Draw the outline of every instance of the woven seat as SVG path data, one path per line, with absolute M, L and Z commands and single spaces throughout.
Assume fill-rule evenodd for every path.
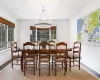
M 14 52 L 13 55 L 13 57 L 17 58 L 21 58 L 22 54 L 17 53 L 19 52 Z
M 75 58 L 75 59 L 80 57 L 79 54 L 74 54 L 74 55 L 73 57 L 73 52 L 69 52 L 68 54 L 68 58 Z

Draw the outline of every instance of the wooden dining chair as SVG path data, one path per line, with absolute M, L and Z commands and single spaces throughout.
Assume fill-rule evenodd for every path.
M 63 42 L 60 42 L 56 44 L 56 53 L 54 57 L 53 58 L 54 62 L 54 66 L 53 67 L 55 70 L 55 75 L 56 77 L 57 69 L 57 65 L 61 65 L 62 65 L 62 70 L 64 67 L 64 75 L 66 75 L 67 67 L 67 53 L 68 55 L 67 50 L 67 43 Z M 59 63 L 60 63 L 61 64 L 59 64 Z M 63 65 L 63 64 L 64 64 L 65 65 Z
M 24 66 L 24 76 L 26 74 L 26 70 L 27 68 L 32 68 L 33 69 L 33 73 L 35 76 L 35 66 L 36 68 L 35 64 L 36 65 L 35 52 L 35 45 L 34 44 L 30 42 L 27 42 L 23 44 L 23 52 Z M 29 66 L 30 67 L 28 67 L 28 66 Z
M 50 55 L 52 63 L 52 71 L 53 69 L 53 56 L 57 53 L 55 51 L 57 50 L 55 50 L 56 48 L 55 44 L 56 46 L 55 41 L 51 40 L 48 42 L 50 45 Z
M 48 71 L 49 69 L 48 74 L 50 77 L 50 56 L 49 51 L 50 47 L 49 43 L 45 42 L 41 42 L 39 45 L 39 75 L 40 77 L 41 67 L 43 65 L 49 66 L 48 67 Z
M 38 58 L 39 57 L 38 54 L 39 45 L 38 41 L 32 41 L 32 42 L 35 46 L 35 52 L 36 50 L 35 54 L 36 64 L 36 68 L 37 70 Z
M 68 51 L 68 55 L 69 63 L 69 69 L 71 72 L 71 67 L 76 66 L 78 66 L 80 71 L 80 60 L 81 56 L 80 57 L 81 49 L 81 42 L 76 41 L 76 43 L 75 41 L 72 49 L 72 51 Z M 73 66 L 72 64 L 73 62 Z M 76 63 L 76 64 L 75 65 L 75 63 Z
M 13 41 L 11 44 L 11 55 L 12 63 L 12 67 L 13 69 L 13 65 L 20 65 L 21 57 L 22 53 L 18 50 L 17 43 L 18 42 Z

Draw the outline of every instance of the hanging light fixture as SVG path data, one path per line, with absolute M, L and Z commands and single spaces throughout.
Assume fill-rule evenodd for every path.
M 47 20 L 47 18 L 45 12 L 44 5 L 42 8 L 42 12 L 39 19 L 36 19 L 36 24 L 33 26 L 42 25 L 48 25 L 53 26 L 49 23 L 51 23 L 51 20 Z

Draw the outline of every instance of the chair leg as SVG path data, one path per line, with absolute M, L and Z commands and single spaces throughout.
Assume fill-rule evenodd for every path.
M 74 65 L 74 57 L 73 59 L 73 67 Z
M 12 59 L 12 70 L 13 68 L 13 57 Z
M 34 61 L 33 68 L 33 73 L 35 76 L 35 63 Z
M 62 63 L 62 71 L 63 69 L 63 61 Z
M 16 60 L 17 62 L 18 65 L 18 59 Z
M 79 59 L 79 71 L 80 69 L 80 57 Z
M 53 56 L 52 58 L 52 72 L 53 70 Z
M 40 61 L 39 63 L 39 77 L 40 75 Z
M 50 77 L 50 61 L 49 64 L 49 74 L 48 74 Z
M 38 61 L 36 61 L 36 68 L 37 70 L 37 65 Z
M 69 70 L 70 72 L 71 70 L 71 60 L 70 58 Z
M 66 62 L 66 73 L 67 71 L 67 60 Z
M 23 62 L 24 64 L 23 57 L 21 57 L 21 62 L 20 60 L 21 64 L 21 69 L 23 73 L 23 66 L 24 68 L 23 64 L 24 66 Z
M 65 63 L 64 74 L 66 77 L 66 73 L 67 65 L 65 61 Z
M 38 54 L 37 56 L 36 63 L 36 70 L 37 68 L 38 58 Z
M 26 62 L 24 62 L 24 77 L 25 75 L 26 70 L 25 72 L 26 68 L 25 70 L 26 66 Z
M 57 73 L 56 66 L 56 61 L 55 64 L 55 77 L 56 75 L 56 71 Z

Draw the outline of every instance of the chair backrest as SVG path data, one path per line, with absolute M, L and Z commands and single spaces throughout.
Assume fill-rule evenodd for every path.
M 36 47 L 38 45 L 38 41 L 32 41 L 33 45 L 34 43 Z
M 63 42 L 60 42 L 56 44 L 56 58 L 67 58 L 68 53 L 67 50 L 67 43 Z
M 50 44 L 48 42 L 44 41 L 43 41 L 39 43 L 39 50 L 42 49 L 49 49 L 50 48 Z
M 77 41 L 75 43 L 74 41 L 73 49 L 73 53 L 76 53 L 80 55 L 81 51 L 81 42 Z
M 17 42 L 13 41 L 12 43 L 11 41 L 11 54 L 12 56 L 14 55 L 12 54 L 17 52 Z
M 50 49 L 55 49 L 55 41 L 51 40 L 48 42 L 50 45 Z
M 34 44 L 31 42 L 27 42 L 23 44 L 23 46 L 24 56 L 32 54 L 32 55 L 35 54 L 35 44 Z
M 44 42 L 39 43 L 39 57 L 43 56 L 44 53 L 46 55 L 44 56 L 49 56 L 50 55 L 49 52 L 50 48 L 50 44 L 46 42 L 42 41 Z
M 17 51 L 17 42 L 13 41 L 12 43 L 11 41 L 11 50 L 16 51 Z
M 35 44 L 34 44 L 31 42 L 27 42 L 23 44 L 23 49 L 35 49 Z
M 29 57 L 33 58 L 35 55 L 35 50 L 27 49 L 25 50 L 24 48 L 23 53 L 23 57 L 25 58 Z
M 39 41 L 32 41 L 33 44 L 35 44 L 35 49 L 38 49 L 38 45 L 39 47 L 38 42 Z

